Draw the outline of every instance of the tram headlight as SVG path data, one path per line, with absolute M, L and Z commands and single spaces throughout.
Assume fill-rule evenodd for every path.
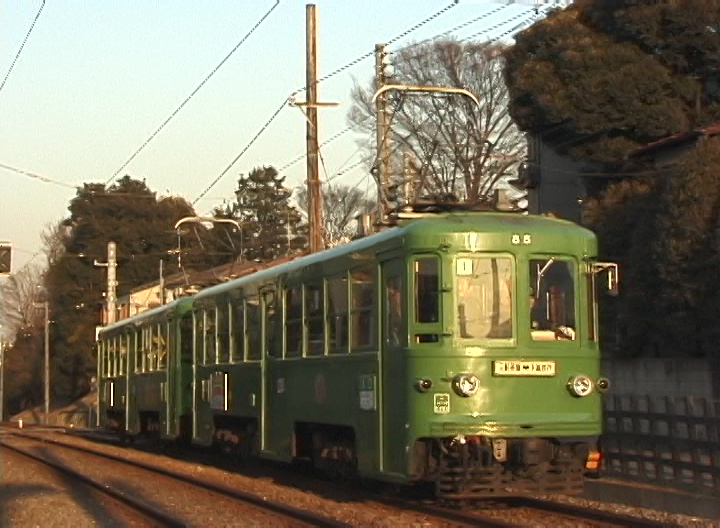
M 568 382 L 568 389 L 572 395 L 579 397 L 587 396 L 592 393 L 593 387 L 593 382 L 588 376 L 584 375 L 576 375 L 571 378 Z
M 479 386 L 479 379 L 473 374 L 458 374 L 453 380 L 452 384 L 453 388 L 458 395 L 465 397 L 470 397 L 477 393 Z

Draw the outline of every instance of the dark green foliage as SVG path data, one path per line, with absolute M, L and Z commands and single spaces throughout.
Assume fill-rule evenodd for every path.
M 545 135 L 546 140 L 562 151 L 568 151 L 577 158 L 616 163 L 632 148 L 669 135 L 713 122 L 720 117 L 720 76 L 718 72 L 720 43 L 720 11 L 719 7 L 689 8 L 683 2 L 619 1 L 606 0 L 581 3 L 553 13 L 516 37 L 517 44 L 506 53 L 506 75 L 511 97 L 511 113 L 523 130 Z
M 302 217 L 298 209 L 290 204 L 291 191 L 284 186 L 284 177 L 280 177 L 273 167 L 254 168 L 247 176 L 241 176 L 238 181 L 238 186 L 235 192 L 237 201 L 217 209 L 214 213 L 216 217 L 232 218 L 239 222 L 241 227 L 241 236 L 221 224 L 216 227 L 219 240 L 224 239 L 237 249 L 243 260 L 253 260 L 265 262 L 294 253 L 306 247 L 307 243 L 307 231 L 302 222 Z
M 99 323 L 100 308 L 107 288 L 107 268 L 95 266 L 94 261 L 107 262 L 107 243 L 113 240 L 117 246 L 117 292 L 119 296 L 125 295 L 134 287 L 157 280 L 159 275 L 159 263 L 162 258 L 171 265 L 175 262 L 171 252 L 177 248 L 177 239 L 173 225 L 178 219 L 195 214 L 192 208 L 185 200 L 173 198 L 159 199 L 144 183 L 126 176 L 107 189 L 102 184 L 85 184 L 69 205 L 70 216 L 64 221 L 65 230 L 62 242 L 63 250 L 49 264 L 44 286 L 50 294 L 53 392 L 60 400 L 72 398 L 84 393 L 95 370 L 94 352 L 95 328 Z
M 622 298 L 614 307 L 617 311 L 623 355 L 697 356 L 718 356 L 720 302 L 716 293 L 720 288 L 720 188 L 717 181 L 717 169 L 720 165 L 720 139 L 709 139 L 672 168 L 627 180 L 611 187 L 602 199 L 592 201 L 587 208 L 587 222 L 599 234 L 603 256 L 620 262 L 622 273 Z

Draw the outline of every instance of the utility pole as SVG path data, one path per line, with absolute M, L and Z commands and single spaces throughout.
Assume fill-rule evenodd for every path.
M 49 425 L 50 384 L 50 369 L 49 346 L 49 327 L 50 323 L 49 314 L 49 301 L 45 300 L 43 303 L 44 307 L 44 421 L 45 425 Z
M 306 131 L 308 205 L 309 225 L 309 249 L 313 253 L 324 249 L 322 195 L 319 174 L 319 149 L 317 108 L 318 104 L 317 93 L 318 78 L 317 73 L 317 31 L 316 8 L 315 4 L 307 4 L 306 9 L 306 66 L 307 116 Z
M 106 307 L 107 311 L 107 319 L 106 324 L 113 324 L 116 320 L 116 290 L 117 286 L 116 273 L 117 264 L 116 243 L 112 241 L 108 243 L 107 250 L 108 257 L 106 263 L 102 263 L 95 260 L 93 265 L 100 267 L 108 267 L 107 280 L 107 289 L 106 293 L 107 297 Z
M 383 92 L 375 98 L 376 116 L 376 162 L 373 168 L 378 184 L 378 221 L 382 222 L 385 218 L 387 201 L 385 195 L 385 191 L 389 183 L 390 175 L 390 126 L 388 111 L 388 99 L 387 92 Z M 386 85 L 388 80 L 386 75 L 387 53 L 385 44 L 375 44 L 376 73 L 376 94 Z

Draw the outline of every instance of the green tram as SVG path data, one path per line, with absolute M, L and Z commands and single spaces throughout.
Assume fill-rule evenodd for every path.
M 476 498 L 550 492 L 580 492 L 585 470 L 597 468 L 602 418 L 601 394 L 609 384 L 600 374 L 597 317 L 598 274 L 607 274 L 607 287 L 617 288 L 617 266 L 598 262 L 595 234 L 570 222 L 546 217 L 486 212 L 453 212 L 418 216 L 386 231 L 282 264 L 204 290 L 192 297 L 193 329 L 192 384 L 185 384 L 188 362 L 187 303 L 155 313 L 170 325 L 170 352 L 182 357 L 167 361 L 168 373 L 154 377 L 159 394 L 172 394 L 153 411 L 131 397 L 127 408 L 156 413 L 163 433 L 181 435 L 180 419 L 188 414 L 186 403 L 191 400 L 191 438 L 195 444 L 216 445 L 239 454 L 289 462 L 304 460 L 327 472 L 405 484 L 430 483 L 443 498 Z M 120 322 L 101 333 L 103 341 L 124 333 Z M 128 376 L 130 388 L 134 377 L 153 376 L 141 372 Z M 129 431 L 136 419 L 126 410 Z M 191 398 L 184 397 L 181 387 L 191 387 Z
M 193 361 L 192 334 L 192 298 L 182 298 L 169 304 L 155 308 L 104 327 L 99 334 L 98 358 L 99 404 L 98 416 L 103 426 L 129 438 L 139 435 L 157 436 L 161 438 L 190 438 L 192 418 L 192 365 Z

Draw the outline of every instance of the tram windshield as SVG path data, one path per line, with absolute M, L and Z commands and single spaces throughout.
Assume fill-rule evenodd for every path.
M 576 309 L 575 280 L 573 271 L 574 266 L 572 261 L 562 260 L 555 257 L 530 260 L 529 276 L 531 289 L 529 298 L 531 333 L 532 338 L 537 341 L 550 340 L 576 340 L 575 317 Z
M 457 314 L 461 338 L 512 338 L 512 262 L 510 258 L 496 257 L 473 257 L 471 258 L 459 258 L 456 262 L 457 290 Z

